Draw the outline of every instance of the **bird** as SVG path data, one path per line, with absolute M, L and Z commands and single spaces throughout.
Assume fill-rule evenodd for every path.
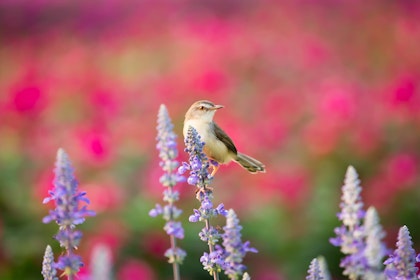
M 210 160 L 217 162 L 217 164 L 213 164 L 213 168 L 211 176 L 214 176 L 221 164 L 226 164 L 232 161 L 237 163 L 248 171 L 253 174 L 266 172 L 265 165 L 251 156 L 238 152 L 236 147 L 232 140 L 213 120 L 216 111 L 225 107 L 221 105 L 217 105 L 210 101 L 206 100 L 201 100 L 192 104 L 185 115 L 183 130 L 183 135 L 186 139 L 189 127 L 193 127 L 201 137 L 201 139 L 204 143 L 203 151 Z

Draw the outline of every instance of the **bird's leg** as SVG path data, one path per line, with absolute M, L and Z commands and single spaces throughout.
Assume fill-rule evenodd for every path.
M 215 177 L 214 176 L 220 167 L 219 163 L 217 161 L 211 160 L 210 161 L 210 162 L 213 168 L 211 175 L 211 177 Z
M 215 177 L 214 176 L 218 170 L 220 166 L 218 164 L 217 166 L 215 165 L 214 164 L 213 169 L 211 175 L 211 177 Z

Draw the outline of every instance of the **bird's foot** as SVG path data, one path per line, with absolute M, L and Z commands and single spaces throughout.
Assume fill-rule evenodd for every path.
M 211 160 L 210 161 L 212 168 L 212 173 L 210 175 L 211 177 L 215 177 L 214 176 L 220 167 L 220 165 L 217 161 Z

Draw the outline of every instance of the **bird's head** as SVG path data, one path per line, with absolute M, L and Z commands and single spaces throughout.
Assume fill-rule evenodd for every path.
M 188 120 L 199 119 L 204 121 L 211 122 L 213 119 L 215 112 L 219 109 L 224 107 L 221 105 L 216 105 L 213 103 L 209 101 L 205 100 L 200 100 L 202 101 L 198 101 L 191 105 L 185 116 L 185 119 Z

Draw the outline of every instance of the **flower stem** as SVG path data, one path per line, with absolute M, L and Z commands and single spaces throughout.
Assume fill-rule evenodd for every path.
M 71 270 L 70 268 L 70 273 L 68 275 L 67 279 L 70 280 L 74 280 L 74 275 Z M 73 254 L 73 248 L 69 247 L 67 249 L 67 255 L 70 256 Z
M 180 273 L 179 266 L 178 262 L 175 261 L 172 263 L 173 267 L 173 274 L 174 280 L 180 280 Z M 175 253 L 176 247 L 176 239 L 174 235 L 170 235 L 170 239 L 171 247 L 174 251 Z
M 214 246 L 209 240 L 208 244 L 209 246 L 209 250 L 210 254 L 214 252 Z M 207 230 L 210 230 L 210 221 L 209 219 L 205 219 L 205 225 Z M 214 280 L 219 280 L 219 274 L 216 270 L 213 274 Z

